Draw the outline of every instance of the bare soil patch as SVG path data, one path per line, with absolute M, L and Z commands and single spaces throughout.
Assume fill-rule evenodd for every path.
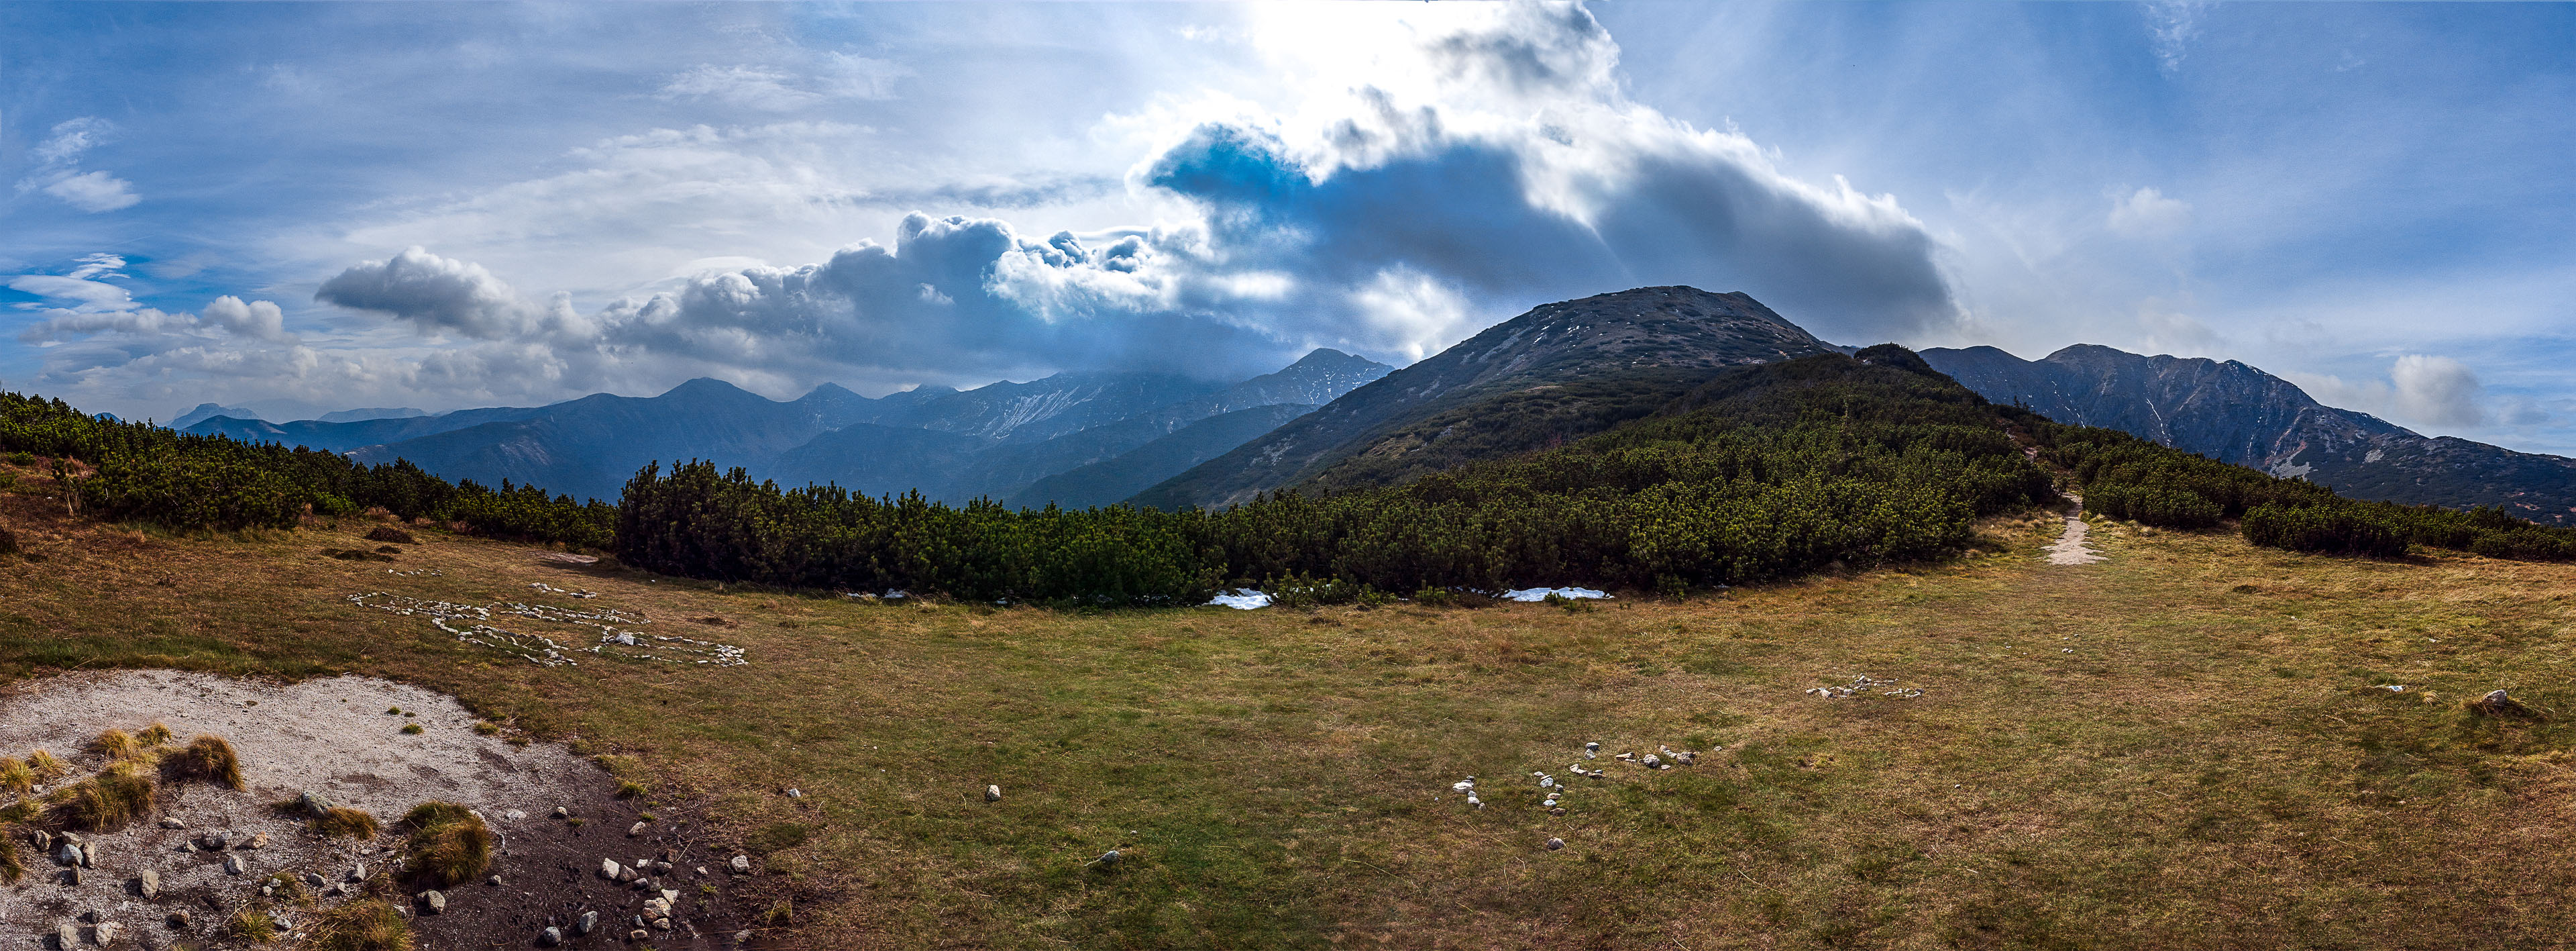
M 0 887 L 0 932 L 27 941 L 71 922 L 86 941 L 97 929 L 85 916 L 120 926 L 132 947 L 227 946 L 221 925 L 244 908 L 273 909 L 289 923 L 285 938 L 302 937 L 324 910 L 362 891 L 391 895 L 414 911 L 413 930 L 422 949 L 530 946 L 549 923 L 563 927 L 568 948 L 623 944 L 648 900 L 678 891 L 670 931 L 648 928 L 655 948 L 730 947 L 724 859 L 693 848 L 690 818 L 662 807 L 639 835 L 627 835 L 644 810 L 635 801 L 616 798 L 616 779 L 559 744 L 519 742 L 476 731 L 478 719 L 445 694 L 381 679 L 345 676 L 282 684 L 165 670 L 69 673 L 0 687 L 0 756 L 46 749 L 71 764 L 72 773 L 38 788 L 37 796 L 100 770 L 107 759 L 83 748 L 102 731 L 165 724 L 181 743 L 198 734 L 221 735 L 237 750 L 247 790 L 196 783 L 162 785 L 155 810 L 121 829 L 83 836 L 95 849 L 95 863 L 79 876 L 18 844 L 30 870 L 19 885 Z M 413 807 L 433 799 L 458 803 L 479 812 L 497 837 L 488 877 L 442 887 L 396 865 L 407 831 L 400 820 Z M 369 840 L 324 836 L 304 817 L 276 807 L 307 792 L 374 815 L 382 831 Z M 650 883 L 612 882 L 595 874 L 604 858 L 650 870 L 666 858 L 674 864 Z M 279 875 L 297 882 L 305 900 L 260 892 Z M 589 910 L 601 916 L 590 936 L 574 937 L 570 926 Z M 418 894 L 438 886 L 445 909 L 432 915 Z M 146 869 L 157 875 L 158 896 L 145 898 L 138 883 Z M 166 916 L 184 909 L 188 926 L 171 927 Z M 209 833 L 227 840 L 219 851 L 203 847 Z M 581 822 L 555 818 L 559 806 Z

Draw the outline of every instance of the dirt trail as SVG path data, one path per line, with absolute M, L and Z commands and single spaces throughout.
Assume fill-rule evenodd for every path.
M 2090 547 L 2087 540 L 2088 526 L 2083 519 L 2082 497 L 2069 494 L 2074 504 L 2067 516 L 2065 528 L 2058 541 L 2044 549 L 2048 554 L 2048 562 L 2053 565 L 2079 565 L 2100 562 L 2107 559 Z

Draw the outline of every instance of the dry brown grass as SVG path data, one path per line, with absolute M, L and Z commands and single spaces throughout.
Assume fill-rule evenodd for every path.
M 42 748 L 33 751 L 26 757 L 25 762 L 38 779 L 46 781 L 67 775 L 70 770 L 69 766 Z
M 407 920 L 392 903 L 379 896 L 349 900 L 329 909 L 317 917 L 310 933 L 310 946 L 318 951 L 406 951 L 413 947 Z
M 24 760 L 13 758 L 0 758 L 0 790 L 17 794 L 24 794 L 32 791 L 36 778 L 34 771 Z
M 404 818 L 404 824 L 412 829 L 407 844 L 412 867 L 425 877 L 443 887 L 471 880 L 483 874 L 488 867 L 493 843 L 491 833 L 483 821 L 462 805 L 443 801 L 428 801 L 413 808 Z
M 1990 524 L 2004 556 L 1751 589 L 1684 603 L 1626 598 L 1581 615 L 1542 606 L 1320 612 L 1100 612 L 871 606 L 537 563 L 522 546 L 448 539 L 406 557 L 443 577 L 386 576 L 381 567 L 312 558 L 312 535 L 140 543 L 13 509 L 47 562 L 0 562 L 0 663 L 20 672 L 125 663 L 287 676 L 363 671 L 457 693 L 481 716 L 631 758 L 620 776 L 714 808 L 714 845 L 757 840 L 766 849 L 749 908 L 791 901 L 804 946 L 1517 948 L 2551 946 L 2576 923 L 2576 870 L 2556 861 L 2576 823 L 2576 724 L 2474 716 L 2462 703 L 2501 686 L 2540 710 L 2575 710 L 2576 660 L 2555 647 L 2576 632 L 2576 568 L 2447 556 L 2380 564 L 2254 550 L 2226 537 L 2096 526 L 2105 564 L 2050 568 L 2032 557 L 2056 520 Z M 369 589 L 473 603 L 524 597 L 532 580 L 582 588 L 685 633 L 688 617 L 734 617 L 752 666 L 721 668 L 602 661 L 545 669 L 339 599 Z M 1585 739 L 1619 750 L 1699 749 L 1699 766 L 1577 784 L 1559 818 L 1511 778 L 1572 763 Z M 1800 691 L 1868 673 L 1927 691 L 1913 699 L 1821 700 Z M 1487 809 L 1465 810 L 1446 786 L 1469 773 L 1485 778 Z M 1113 846 L 1130 857 L 1112 870 L 1085 865 Z
M 150 811 L 156 799 L 156 788 L 150 772 L 140 764 L 130 761 L 115 761 L 97 774 L 75 783 L 49 796 L 62 823 L 71 828 L 93 831 L 110 831 Z
M 314 829 L 327 836 L 354 838 L 362 841 L 374 838 L 380 832 L 378 823 L 370 813 L 359 809 L 344 807 L 331 807 L 313 822 Z
M 227 741 L 216 735 L 202 734 L 193 739 L 189 746 L 162 760 L 165 774 L 176 780 L 190 780 L 216 783 L 237 790 L 246 789 L 236 753 Z
M 143 755 L 146 747 L 132 735 L 120 729 L 108 729 L 97 736 L 87 746 L 88 751 L 115 760 L 132 759 Z

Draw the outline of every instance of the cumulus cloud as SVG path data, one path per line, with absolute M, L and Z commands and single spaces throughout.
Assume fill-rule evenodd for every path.
M 424 336 L 494 340 L 520 338 L 582 322 L 564 313 L 565 308 L 541 308 L 522 299 L 511 287 L 478 264 L 441 257 L 415 245 L 388 260 L 362 262 L 325 281 L 318 289 L 315 300 L 357 310 L 379 312 L 410 322 Z
M 2105 224 L 2113 232 L 2132 237 L 2151 237 L 2171 235 L 2188 226 L 2192 217 L 2192 207 L 2189 203 L 2167 197 L 2153 187 L 2143 187 L 2124 197 L 2115 196 Z
M 129 182 L 104 171 L 80 171 L 76 164 L 84 154 L 107 141 L 114 131 L 113 123 L 93 117 L 80 117 L 54 125 L 50 136 L 29 151 L 40 162 L 35 170 L 15 185 L 20 193 L 37 192 L 53 197 L 85 212 L 100 213 L 127 208 L 141 201 Z
M 2294 379 L 2323 403 L 2370 412 L 2404 424 L 2452 430 L 2486 426 L 2493 417 L 2486 408 L 2484 387 L 2473 368 L 2454 358 L 2426 355 L 2402 355 L 2392 362 L 2387 381 L 2348 382 L 2336 376 L 2302 376 Z M 2526 401 L 2506 406 L 2506 423 L 2515 424 L 2545 420 L 2548 414 Z
M 1625 98 L 1616 79 L 1617 45 L 1581 6 L 1487 9 L 1411 27 L 1344 85 L 1293 111 L 1151 116 L 1174 130 L 1129 173 L 1131 188 L 1179 201 L 1191 216 L 1164 225 L 1035 238 L 998 219 L 909 215 L 889 248 L 866 243 L 804 268 L 747 268 L 696 278 L 679 290 L 624 301 L 597 315 L 605 341 L 754 356 L 770 351 L 970 373 L 1014 366 L 1108 364 L 1234 372 L 1315 345 L 1339 346 L 1409 362 L 1535 303 L 1641 285 L 1682 283 L 1752 292 L 1826 336 L 1877 341 L 1920 336 L 1959 319 L 1928 232 L 1890 197 L 1790 178 L 1743 135 L 1690 127 Z
M 579 310 L 562 293 L 540 303 L 479 263 L 418 247 L 351 266 L 320 284 L 315 301 L 390 318 L 376 329 L 411 333 L 396 367 L 320 350 L 299 381 L 349 373 L 351 394 L 399 382 L 468 400 L 506 386 L 537 399 L 596 389 L 647 390 L 703 374 L 776 393 L 830 381 L 883 390 L 907 383 L 973 384 L 1069 369 L 1131 368 L 1231 377 L 1267 371 L 1318 345 L 1409 363 L 1538 303 L 1652 284 L 1748 291 L 1826 338 L 1861 343 L 1935 336 L 1960 320 L 1931 234 L 1890 196 L 1789 175 L 1763 147 L 1732 131 L 1697 128 L 1629 99 L 1617 75 L 1619 47 L 1583 6 L 1300 8 L 1236 38 L 1298 79 L 1269 107 L 1218 97 L 1166 99 L 1102 125 L 1141 149 L 1122 182 L 1065 175 L 919 191 L 885 243 L 864 239 L 801 267 L 742 263 L 679 277 Z M 821 176 L 792 176 L 797 149 L 872 141 L 870 130 L 815 122 L 652 131 L 572 154 L 590 167 L 504 188 L 409 227 L 486 235 L 542 206 L 608 226 L 637 207 L 597 199 L 632 193 L 663 218 L 692 203 L 867 207 L 886 198 Z M 771 68 L 699 66 L 670 79 L 663 95 L 724 101 L 751 113 L 805 108 L 816 96 L 884 95 L 891 70 L 845 58 L 838 79 Z M 998 218 L 946 213 L 961 204 L 991 208 L 1120 190 L 1153 221 L 1036 232 Z M 155 351 L 152 373 L 219 364 L 211 355 Z M 210 326 L 256 337 L 266 324 L 228 305 Z M 351 239 L 408 242 L 380 225 Z

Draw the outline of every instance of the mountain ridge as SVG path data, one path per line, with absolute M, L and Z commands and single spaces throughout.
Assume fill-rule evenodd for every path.
M 2140 355 L 2094 344 L 2076 344 L 2037 360 L 2025 360 L 1994 347 L 1936 348 L 1919 351 L 1925 361 L 1991 401 L 2021 404 L 2060 422 L 2117 429 L 2160 443 L 2282 476 L 2307 478 L 2355 498 L 2446 507 L 2501 506 L 2516 516 L 2552 525 L 2576 524 L 2576 459 L 2524 453 L 2453 437 L 2428 437 L 2362 412 L 2324 406 L 2294 384 L 2239 361 Z

